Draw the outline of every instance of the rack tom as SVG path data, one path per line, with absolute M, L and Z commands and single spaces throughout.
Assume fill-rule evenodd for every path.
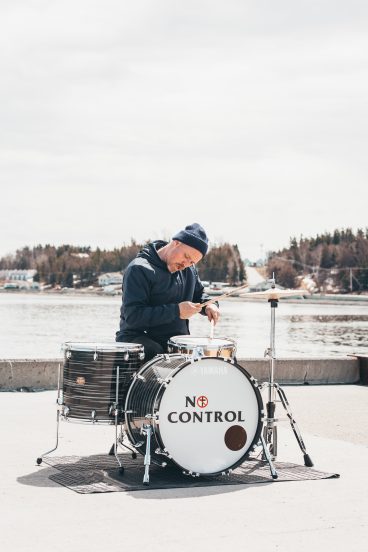
M 111 424 L 115 423 L 114 411 L 116 405 L 118 412 L 118 422 L 122 421 L 123 412 L 126 396 L 134 374 L 140 369 L 144 358 L 144 346 L 139 344 L 118 342 L 104 343 L 80 342 L 68 342 L 63 345 L 64 352 L 62 413 L 65 418 L 81 422 L 104 423 Z

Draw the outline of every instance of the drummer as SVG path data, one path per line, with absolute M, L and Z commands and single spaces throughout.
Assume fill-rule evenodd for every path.
M 161 240 L 155 241 L 144 247 L 126 269 L 123 282 L 123 293 L 120 322 L 120 329 L 116 334 L 116 341 L 143 344 L 145 351 L 145 360 L 149 360 L 157 354 L 161 354 L 167 351 L 167 342 L 171 336 L 189 334 L 189 319 L 196 314 L 200 313 L 216 324 L 220 316 L 218 304 L 213 303 L 202 309 L 201 304 L 210 299 L 205 293 L 195 265 L 206 255 L 208 247 L 208 240 L 205 230 L 197 223 L 193 223 L 174 235 L 169 243 Z

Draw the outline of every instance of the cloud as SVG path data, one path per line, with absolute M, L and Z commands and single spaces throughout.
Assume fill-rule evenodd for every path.
M 0 254 L 27 243 L 46 241 L 115 245 L 133 236 L 143 240 L 164 228 L 169 233 L 195 219 L 204 222 L 213 236 L 244 244 L 243 249 L 258 251 L 258 242 L 269 248 L 282 247 L 291 235 L 316 233 L 337 226 L 365 224 L 366 180 L 367 104 L 368 8 L 365 2 L 313 1 L 248 2 L 240 1 L 188 1 L 184 3 L 170 0 L 133 3 L 124 1 L 35 2 L 3 2 L 0 9 L 1 86 L 0 93 L 0 177 L 10 193 L 2 201 L 3 210 L 0 225 Z M 354 201 L 354 208 L 347 209 L 347 201 Z

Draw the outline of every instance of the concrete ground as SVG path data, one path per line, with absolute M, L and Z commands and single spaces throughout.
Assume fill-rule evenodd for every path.
M 199 550 L 203 552 L 228 550 L 277 551 L 358 551 L 367 549 L 368 535 L 368 472 L 368 386 L 337 386 L 318 386 L 284 387 L 308 449 L 317 469 L 342 474 L 340 479 L 213 487 L 81 495 L 50 481 L 47 476 L 55 471 L 46 465 L 36 466 L 35 457 L 53 446 L 55 431 L 55 392 L 25 393 L 0 393 L 1 440 L 0 545 L 2 552 L 34 551 L 71 552 L 144 549 L 150 552 Z M 100 453 L 108 450 L 113 440 L 113 427 L 94 427 L 62 422 L 59 455 Z M 291 429 L 283 421 L 279 427 L 279 461 L 303 462 Z

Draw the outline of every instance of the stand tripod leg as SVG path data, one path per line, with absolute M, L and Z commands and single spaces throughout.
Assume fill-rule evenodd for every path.
M 263 430 L 263 436 L 269 452 L 273 460 L 275 460 L 277 456 L 277 427 L 275 423 L 275 413 L 276 405 L 274 401 L 269 401 L 266 406 L 267 414 L 267 421 L 265 426 Z
M 273 464 L 270 454 L 265 441 L 263 435 L 261 434 L 260 438 L 263 449 L 263 454 L 269 465 L 271 475 L 273 479 L 277 479 L 278 475 Z
M 59 430 L 60 412 L 58 408 L 57 411 L 57 420 L 56 439 L 56 443 L 54 448 L 44 453 L 39 457 L 38 457 L 36 461 L 39 466 L 42 463 L 43 457 L 47 456 L 49 454 L 54 451 L 58 448 L 59 434 Z
M 301 450 L 303 454 L 305 466 L 310 467 L 314 465 L 309 455 L 306 450 L 305 444 L 304 443 L 299 429 L 291 411 L 286 395 L 283 389 L 277 384 L 275 384 L 276 389 L 280 398 L 282 404 L 286 412 L 288 417 L 295 436 Z
M 116 379 L 116 393 L 115 402 L 113 406 L 114 407 L 115 427 L 115 441 L 113 446 L 110 450 L 110 455 L 113 448 L 113 453 L 118 463 L 119 467 L 119 471 L 121 475 L 124 474 L 124 468 L 122 465 L 118 455 L 118 425 L 119 403 L 119 394 L 120 368 L 121 367 L 117 366 Z
M 124 442 L 124 435 L 122 429 L 122 425 L 119 439 L 118 440 L 118 445 L 130 451 L 132 459 L 136 459 L 137 455 L 136 451 Z M 109 456 L 113 456 L 115 453 L 114 454 L 115 447 L 115 443 L 113 443 L 108 454 Z
M 278 426 L 274 425 L 269 427 L 265 426 L 263 430 L 263 436 L 268 450 L 272 459 L 275 460 L 277 456 L 277 427 Z

